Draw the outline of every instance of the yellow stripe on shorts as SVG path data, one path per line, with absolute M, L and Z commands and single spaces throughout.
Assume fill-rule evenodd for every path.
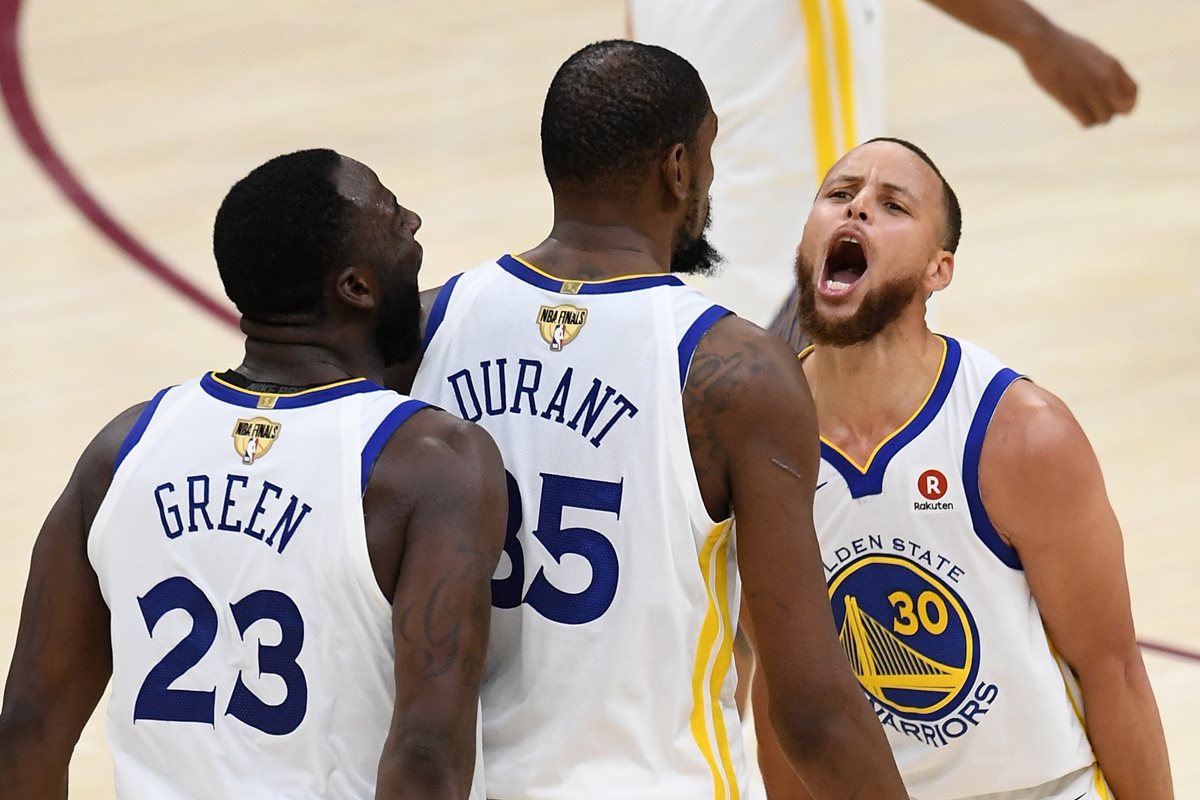
M 708 605 L 697 648 L 693 677 L 693 705 L 690 724 L 693 735 L 713 774 L 715 800 L 739 800 L 739 788 L 730 753 L 728 736 L 719 697 L 732 660 L 734 633 L 727 600 L 728 582 L 727 568 L 728 546 L 731 521 L 726 521 L 714 527 L 706 539 L 700 553 L 699 566 L 704 579 L 708 598 Z

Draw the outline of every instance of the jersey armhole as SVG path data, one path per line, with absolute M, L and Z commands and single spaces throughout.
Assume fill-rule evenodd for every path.
M 678 345 L 678 355 L 680 386 L 680 390 L 683 390 L 692 359 L 700 341 L 712 326 L 719 320 L 732 313 L 725 307 L 714 304 L 700 314 L 684 334 Z
M 463 276 L 461 272 L 448 280 L 438 293 L 431 308 L 422 341 L 422 352 L 426 351 L 438 329 L 444 320 L 448 302 L 458 280 Z
M 416 412 L 428 407 L 433 407 L 428 403 L 418 400 L 411 399 L 403 402 L 394 408 L 381 422 L 369 439 L 363 449 L 361 456 L 361 493 L 365 493 L 371 472 L 383 448 L 394 432 Z
M 161 401 L 169 389 L 174 387 L 167 387 L 160 390 L 149 402 L 143 410 L 123 441 L 119 449 L 111 472 L 115 475 L 123 461 L 138 443 L 144 434 Z
M 997 406 L 1007 389 L 1015 382 L 1026 378 L 1010 368 L 1003 368 L 991 379 L 983 394 L 970 425 L 966 439 L 963 462 L 963 483 L 973 528 L 976 535 L 989 550 L 1005 565 L 1015 570 L 1023 570 L 1019 556 L 1016 550 L 1004 541 L 990 519 L 983 504 L 979 483 L 979 461 L 986 432 Z

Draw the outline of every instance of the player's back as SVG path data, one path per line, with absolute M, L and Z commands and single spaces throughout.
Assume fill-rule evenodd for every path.
M 211 374 L 159 394 L 146 410 L 121 448 L 111 485 L 91 528 L 87 550 L 111 613 L 113 676 L 109 721 L 118 796 L 124 800 L 227 797 L 309 800 L 374 797 L 376 775 L 394 704 L 392 612 L 374 577 L 365 538 L 362 493 L 376 456 L 392 431 L 423 405 L 361 379 L 292 395 L 265 395 L 239 389 Z
M 590 283 L 555 279 L 510 255 L 451 279 L 430 311 L 425 353 L 412 393 L 486 427 L 501 449 L 510 477 L 509 537 L 493 585 L 493 622 L 483 696 L 484 742 L 488 795 L 495 800 L 530 798 L 686 798 L 735 796 L 746 788 L 740 726 L 732 698 L 731 651 L 738 593 L 737 574 L 729 526 L 709 518 L 698 488 L 684 424 L 681 388 L 695 346 L 711 325 L 727 313 L 674 276 L 661 274 Z

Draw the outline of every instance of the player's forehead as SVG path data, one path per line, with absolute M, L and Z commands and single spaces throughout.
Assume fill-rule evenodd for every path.
M 916 154 L 899 143 L 886 141 L 876 141 L 867 143 L 854 148 L 835 164 L 826 177 L 825 183 L 844 182 L 862 183 L 869 181 L 901 188 L 920 198 L 934 198 L 940 187 L 940 180 L 929 165 Z
M 349 157 L 342 156 L 339 165 L 334 169 L 333 177 L 338 193 L 363 208 L 390 202 L 390 192 L 381 183 L 377 175 L 367 166 Z

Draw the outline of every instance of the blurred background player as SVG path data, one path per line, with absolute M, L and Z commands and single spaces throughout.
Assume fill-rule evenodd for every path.
M 715 299 L 747 319 L 781 333 L 798 347 L 802 334 L 795 326 L 795 298 L 791 269 L 804 221 L 794 210 L 808 207 L 819 180 L 840 156 L 861 141 L 885 133 L 883 84 L 882 3 L 878 0 L 627 0 L 630 36 L 675 50 L 695 64 L 710 92 L 723 129 L 714 149 L 715 164 L 713 245 L 727 257 L 728 267 L 702 284 Z M 926 0 L 959 21 L 1011 48 L 1021 58 L 1033 79 L 1084 126 L 1097 125 L 1133 108 L 1137 86 L 1117 61 L 1090 42 L 1061 29 L 1023 0 Z
M 493 589 L 493 627 L 483 701 L 485 771 L 492 800 L 754 796 L 733 690 L 732 650 L 742 579 L 747 609 L 764 637 L 760 663 L 773 697 L 769 714 L 789 759 L 820 798 L 904 798 L 896 767 L 835 639 L 810 518 L 817 456 L 815 421 L 800 366 L 786 343 L 728 312 L 670 273 L 701 273 L 718 259 L 704 238 L 717 122 L 699 75 L 684 59 L 662 48 L 609 40 L 583 48 L 561 65 L 547 92 L 541 124 L 542 157 L 554 200 L 553 230 L 541 245 L 456 276 L 433 295 L 414 394 L 479 422 L 497 438 L 510 473 L 509 537 Z M 736 544 L 728 518 L 738 513 Z
M 413 237 L 421 222 L 364 165 L 326 149 L 276 157 L 232 187 L 216 217 L 213 249 L 227 294 L 240 310 L 246 357 L 238 368 L 174 386 L 119 415 L 91 442 L 37 538 L 0 720 L 0 799 L 37 800 L 65 797 L 71 752 L 112 674 L 109 728 L 119 798 L 467 798 L 475 781 L 478 693 L 489 619 L 489 581 L 503 543 L 504 479 L 499 454 L 484 430 L 379 386 L 385 366 L 411 356 L 420 341 L 417 278 L 423 250 Z
M 927 155 L 909 142 L 883 138 L 855 148 L 828 173 L 809 214 L 796 261 L 801 323 L 816 344 L 801 355 L 817 406 L 822 454 L 814 509 L 833 612 L 846 653 L 884 728 L 911 796 L 920 800 L 955 800 L 978 797 L 1030 800 L 1170 799 L 1173 795 L 1165 741 L 1154 696 L 1135 640 L 1120 528 L 1108 500 L 1098 461 L 1083 431 L 1063 402 L 974 345 L 930 332 L 925 323 L 926 298 L 949 285 L 962 226 L 957 197 Z M 760 760 L 772 800 L 808 798 L 765 729 L 760 731 Z M 755 704 L 770 696 L 756 685 Z

